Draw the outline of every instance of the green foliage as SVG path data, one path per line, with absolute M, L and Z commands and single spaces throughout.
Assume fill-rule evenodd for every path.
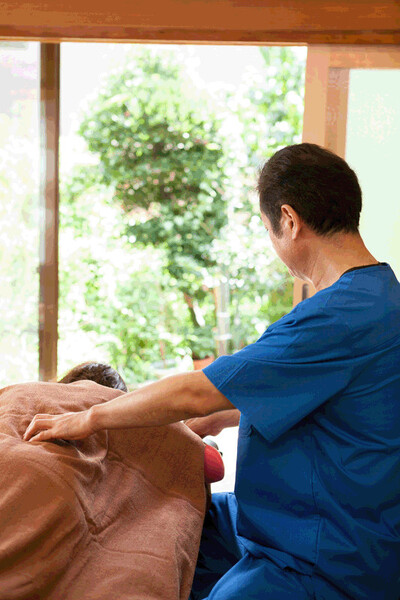
M 165 52 L 159 54 L 146 50 L 139 53 L 120 72 L 113 74 L 87 114 L 80 128 L 80 133 L 87 142 L 90 151 L 99 157 L 99 181 L 113 190 L 114 200 L 120 204 L 127 216 L 127 234 L 134 247 L 147 246 L 164 249 L 165 268 L 175 281 L 175 286 L 190 297 L 201 301 L 204 297 L 201 270 L 213 268 L 217 262 L 210 257 L 210 247 L 226 222 L 225 199 L 223 195 L 224 175 L 224 155 L 216 118 L 207 104 L 184 78 L 178 64 Z M 195 326 L 200 326 L 192 310 L 191 315 Z
M 17 118 L 8 118 L 4 113 L 0 118 L 0 287 L 0 353 L 2 358 L 0 368 L 0 387 L 25 380 L 36 379 L 38 372 L 38 312 L 39 278 L 38 274 L 39 218 L 37 190 L 39 185 L 29 167 L 32 163 L 32 148 L 29 140 L 21 136 L 20 123 Z M 18 103 L 14 108 L 20 110 Z M 32 125 L 28 131 L 32 134 Z
M 162 267 L 163 257 L 161 251 L 154 251 L 133 249 L 124 232 L 125 226 L 119 208 L 112 200 L 110 190 L 97 184 L 82 192 L 81 186 L 85 181 L 85 168 L 75 171 L 75 176 L 65 182 L 62 188 L 60 244 L 60 311 L 59 324 L 60 372 L 65 371 L 73 365 L 91 359 L 109 362 L 118 369 L 130 384 L 136 385 L 148 379 L 155 378 L 155 363 L 161 359 L 165 361 L 178 357 L 182 358 L 189 352 L 182 337 L 178 332 L 185 317 L 186 308 L 180 294 L 168 288 L 168 275 L 164 273 Z
M 154 377 L 160 360 L 165 364 L 189 355 L 200 358 L 214 353 L 215 306 L 212 292 L 220 277 L 229 281 L 232 342 L 229 350 L 234 351 L 256 340 L 269 324 L 290 310 L 292 302 L 292 281 L 286 269 L 274 255 L 259 216 L 258 201 L 254 190 L 255 168 L 281 146 L 299 141 L 301 127 L 303 62 L 288 48 L 261 49 L 265 63 L 265 74 L 252 74 L 246 84 L 233 93 L 224 91 L 219 104 L 211 105 L 212 99 L 193 87 L 183 69 L 168 53 L 149 50 L 136 53 L 128 64 L 107 79 L 100 93 L 87 111 L 79 131 L 91 151 L 90 163 L 75 170 L 64 186 L 62 197 L 62 267 L 61 354 L 74 362 L 98 356 L 99 350 L 133 385 Z M 73 337 L 81 355 L 67 341 Z
M 243 138 L 247 148 L 250 164 L 257 167 L 279 149 L 288 145 L 301 142 L 302 122 L 304 98 L 304 84 L 305 64 L 303 59 L 299 59 L 291 48 L 281 47 L 259 48 L 265 63 L 264 74 L 254 73 L 249 85 L 238 107 L 238 112 L 243 125 Z
M 289 48 L 262 48 L 265 72 L 250 72 L 244 84 L 233 91 L 221 90 L 219 100 L 193 86 L 185 69 L 167 50 L 141 50 L 119 71 L 106 78 L 103 88 L 87 111 L 79 130 L 89 149 L 88 161 L 63 178 L 61 194 L 59 350 L 61 372 L 84 360 L 102 360 L 112 363 L 132 386 L 156 377 L 161 366 L 185 362 L 191 354 L 202 357 L 214 352 L 215 306 L 212 292 L 220 277 L 229 280 L 232 343 L 229 352 L 255 341 L 268 325 L 291 309 L 292 281 L 285 267 L 274 256 L 258 214 L 258 202 L 254 190 L 257 167 L 280 147 L 300 141 L 302 118 L 304 61 Z M 6 384 L 37 377 L 38 239 L 39 224 L 36 168 L 30 168 L 35 157 L 35 134 L 29 103 L 22 99 L 13 106 L 14 113 L 0 115 L 0 219 L 1 297 L 0 350 L 3 356 L 0 382 Z
M 209 357 L 215 355 L 215 345 L 213 337 L 213 329 L 209 326 L 204 327 L 195 329 L 195 330 L 187 334 L 186 340 L 190 347 L 192 359 L 197 360 Z
M 255 191 L 255 180 L 258 168 L 280 148 L 301 141 L 305 61 L 290 48 L 259 48 L 265 64 L 265 72 L 250 72 L 246 84 L 229 97 L 227 105 L 237 116 L 242 145 L 236 152 L 236 171 L 233 180 L 238 182 L 232 192 L 229 222 L 229 229 L 216 249 L 221 258 L 222 268 L 230 283 L 231 299 L 232 349 L 240 348 L 256 340 L 267 326 L 291 310 L 292 304 L 293 281 L 284 265 L 275 256 L 259 215 L 258 197 Z

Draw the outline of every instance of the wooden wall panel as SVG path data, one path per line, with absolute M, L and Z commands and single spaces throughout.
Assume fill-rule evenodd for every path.
M 400 3 L 396 0 L 155 0 L 116 0 L 110 3 L 103 0 L 53 0 L 49 1 L 39 0 L 0 0 L 0 37 L 18 39 L 38 39 L 50 41 L 77 40 L 87 39 L 98 40 L 172 42 L 253 43 L 321 44 L 325 43 L 346 44 L 400 44 Z

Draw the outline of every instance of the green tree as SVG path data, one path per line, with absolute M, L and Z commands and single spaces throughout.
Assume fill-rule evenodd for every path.
M 265 71 L 251 76 L 241 88 L 229 93 L 223 88 L 219 101 L 194 88 L 182 65 L 165 53 L 140 52 L 122 69 L 108 77 L 101 91 L 86 112 L 80 130 L 90 149 L 90 163 L 74 171 L 63 191 L 62 229 L 69 238 L 71 251 L 64 261 L 64 273 L 61 279 L 63 305 L 60 331 L 76 320 L 76 327 L 107 353 L 107 359 L 120 369 L 130 382 L 137 383 L 154 376 L 153 363 L 198 349 L 205 354 L 212 350 L 215 325 L 215 307 L 211 291 L 219 277 L 229 280 L 231 296 L 232 351 L 254 341 L 269 324 L 290 310 L 292 281 L 283 265 L 275 258 L 259 216 L 258 200 L 254 190 L 256 167 L 281 146 L 299 141 L 301 129 L 303 60 L 288 49 L 263 49 Z
M 62 186 L 60 213 L 60 258 L 59 369 L 62 373 L 81 361 L 92 360 L 108 362 L 118 369 L 131 386 L 156 377 L 155 364 L 162 359 L 167 364 L 170 359 L 182 358 L 189 353 L 179 329 L 187 308 L 177 292 L 168 288 L 169 275 L 162 269 L 163 258 L 161 250 L 133 249 L 126 234 L 123 214 L 113 200 L 111 189 L 88 180 L 85 169 L 78 169 L 71 178 L 66 179 Z
M 259 48 L 266 68 L 263 73 L 254 73 L 245 89 L 241 91 L 241 97 L 238 103 L 238 113 L 243 126 L 243 139 L 246 146 L 250 165 L 257 167 L 281 148 L 301 141 L 302 124 L 303 120 L 305 62 L 303 57 L 296 54 L 292 48 L 284 47 Z
M 126 215 L 128 239 L 137 247 L 144 246 L 162 249 L 165 259 L 164 268 L 170 276 L 169 284 L 181 290 L 189 311 L 193 330 L 204 326 L 205 320 L 201 310 L 201 304 L 208 306 L 209 291 L 204 284 L 204 276 L 218 264 L 209 250 L 226 222 L 226 202 L 223 191 L 225 182 L 224 169 L 224 154 L 218 122 L 209 105 L 183 76 L 182 70 L 170 54 L 143 50 L 129 64 L 109 78 L 104 88 L 89 109 L 80 128 L 80 133 L 87 143 L 89 150 L 98 157 L 99 163 L 96 167 L 98 181 L 112 189 L 115 202 L 119 203 Z M 212 311 L 208 310 L 208 319 L 212 322 L 214 318 Z

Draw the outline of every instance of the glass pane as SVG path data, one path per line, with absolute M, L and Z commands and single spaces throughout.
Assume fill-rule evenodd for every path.
M 293 281 L 275 256 L 259 216 L 258 199 L 254 190 L 259 165 L 280 147 L 301 141 L 306 48 L 276 48 L 63 43 L 61 50 L 61 146 L 59 374 L 84 361 L 106 361 L 119 371 L 131 389 L 165 375 L 194 368 L 195 360 L 208 358 L 217 351 L 230 353 L 256 340 L 269 324 L 291 309 Z M 218 439 L 226 464 L 226 477 L 215 489 L 233 489 L 237 433 L 234 427 L 223 432 Z
M 38 277 L 39 229 L 38 225 L 39 165 L 38 105 L 39 57 L 39 43 L 24 43 L 0 42 L 0 263 L 0 356 L 0 386 L 38 378 L 38 304 L 39 282 Z
M 275 256 L 260 220 L 258 202 L 254 189 L 259 166 L 280 147 L 301 141 L 306 48 L 276 48 L 63 43 L 61 49 L 61 146 L 59 374 L 80 362 L 94 359 L 112 363 L 133 387 L 178 369 L 192 368 L 192 360 L 209 358 L 225 341 L 225 353 L 234 351 L 258 339 L 267 326 L 292 308 L 292 281 Z
M 399 142 L 400 136 L 400 69 L 352 69 L 350 73 L 346 155 L 346 159 L 358 175 L 363 193 L 363 206 L 360 229 L 368 248 L 378 260 L 389 262 L 400 279 L 400 192 L 398 182 L 398 176 L 400 160 Z

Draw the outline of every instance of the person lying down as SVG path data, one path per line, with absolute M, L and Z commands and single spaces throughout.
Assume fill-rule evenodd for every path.
M 9 600 L 108 600 L 113 596 L 121 600 L 186 600 L 190 592 L 205 511 L 204 464 L 204 445 L 201 439 L 182 423 L 165 426 L 103 431 L 71 444 L 23 441 L 23 434 L 35 414 L 46 411 L 55 414 L 85 410 L 96 404 L 106 402 L 124 394 L 126 386 L 121 377 L 107 365 L 86 363 L 75 368 L 57 383 L 26 383 L 9 386 L 0 391 L 0 529 L 2 533 L 0 544 L 0 597 Z
M 126 392 L 128 391 L 126 384 L 119 373 L 109 365 L 95 362 L 85 362 L 71 369 L 63 378 L 59 380 L 59 383 L 71 383 L 82 380 L 92 380 L 99 384 Z M 204 474 L 207 498 L 206 506 L 209 507 L 211 500 L 211 483 L 219 481 L 224 477 L 224 465 L 221 454 L 216 444 L 211 438 L 207 437 L 202 440 L 206 443 L 204 462 Z M 61 442 L 64 443 L 75 444 L 75 440 L 52 440 L 57 443 Z

